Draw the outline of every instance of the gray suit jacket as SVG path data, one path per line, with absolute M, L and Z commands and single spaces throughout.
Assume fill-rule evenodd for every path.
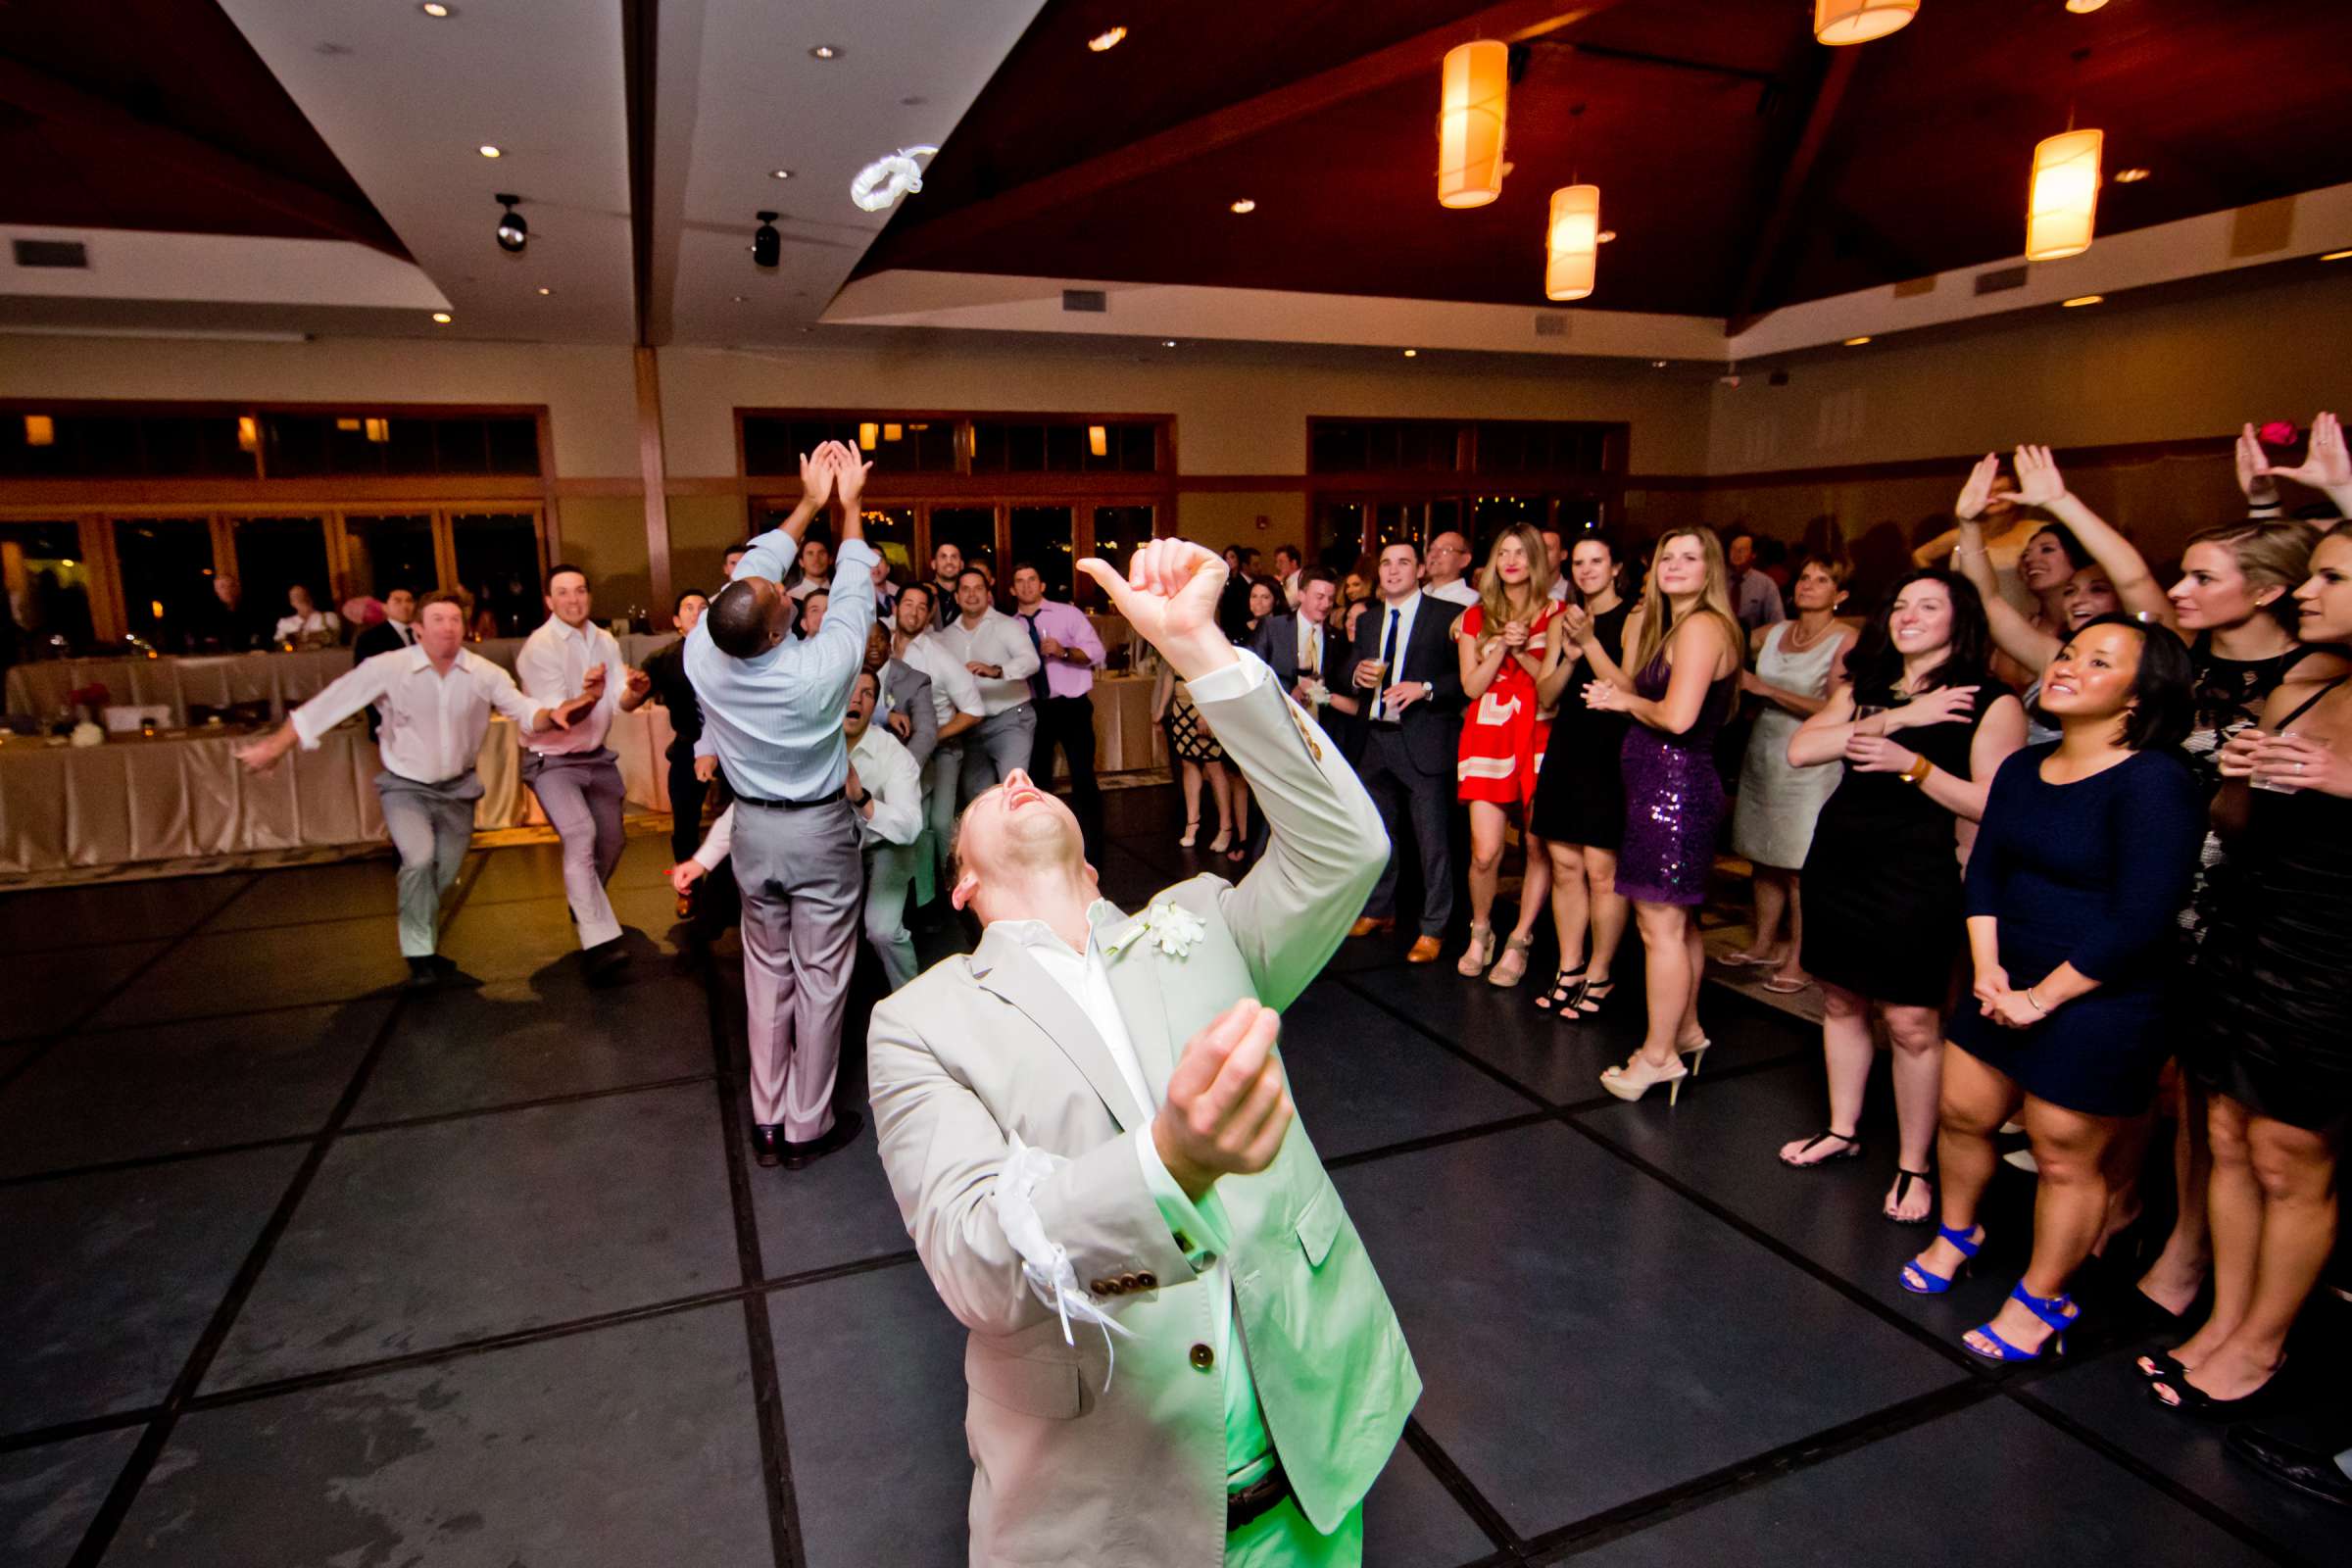
M 1225 1444 L 1222 1382 L 1194 1363 L 1213 1342 L 1211 1302 L 1147 1187 L 1135 1141 L 1150 1136 L 1150 1108 L 1136 1103 L 1099 1032 L 1017 940 L 997 925 L 971 956 L 945 960 L 877 1005 L 869 1032 L 871 1090 L 883 1160 L 910 1235 L 943 1300 L 966 1327 L 967 1441 L 976 1465 L 970 1515 L 974 1565 L 1214 1565 L 1224 1548 Z M 1245 694 L 1200 705 L 1226 752 L 1257 792 L 1272 830 L 1269 852 L 1238 887 L 1204 874 L 1154 899 L 1200 914 L 1206 932 L 1180 957 L 1140 939 L 1117 945 L 1105 966 L 1148 1083 L 1162 1086 L 1189 1039 L 1244 994 L 1282 1008 L 1312 981 L 1338 946 L 1389 854 L 1380 816 L 1336 748 L 1266 677 Z M 1422 1388 L 1393 1308 L 1301 1122 L 1266 1172 L 1216 1184 L 1232 1234 L 1226 1257 L 1261 1408 L 1302 1512 L 1326 1533 L 1342 1523 L 1379 1475 Z M 993 1201 L 1012 1135 L 1063 1160 L 1033 1196 L 1047 1237 L 1066 1250 L 1078 1281 L 1112 1287 L 1092 1298 L 1135 1335 L 1119 1342 L 1109 1389 L 1103 1333 L 1084 1324 L 1066 1345 L 1058 1318 L 1030 1289 Z M 1106 948 L 1135 927 L 1123 913 L 1099 903 L 1095 928 Z
M 886 662 L 882 671 L 887 684 L 880 717 L 905 711 L 911 723 L 911 731 L 901 742 L 914 759 L 918 773 L 926 765 L 938 744 L 938 718 L 929 675 L 895 657 Z

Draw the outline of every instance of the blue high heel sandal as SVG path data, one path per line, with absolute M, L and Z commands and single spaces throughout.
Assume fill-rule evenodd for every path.
M 1972 1226 L 1970 1231 L 1957 1231 L 1938 1224 L 1938 1237 L 1950 1243 L 1963 1254 L 1961 1262 L 1949 1277 L 1934 1275 L 1915 1259 L 1904 1266 L 1901 1278 L 1902 1287 L 1913 1294 L 1937 1295 L 1950 1291 L 1958 1278 L 1966 1272 L 1983 1246 L 1983 1240 L 1971 1240 L 1971 1232 L 1979 1228 Z
M 2080 1312 L 2069 1295 L 2063 1294 L 2048 1298 L 2037 1298 L 2026 1292 L 2021 1282 L 2010 1294 L 2010 1298 L 2028 1306 L 2029 1310 L 2054 1331 L 2039 1348 L 2028 1351 L 2010 1344 L 1995 1332 L 1989 1321 L 1974 1331 L 1997 1348 L 1991 1354 L 1965 1340 L 1963 1344 L 1971 1352 L 1988 1360 L 2007 1362 L 2036 1360 L 2045 1352 L 2063 1355 L 2065 1348 L 2065 1333 L 2079 1322 Z

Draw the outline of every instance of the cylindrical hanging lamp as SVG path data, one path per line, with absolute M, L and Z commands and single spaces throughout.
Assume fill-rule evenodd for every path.
M 1920 0 L 1815 0 L 1814 33 L 1820 44 L 1834 46 L 1858 44 L 1881 38 L 1908 24 L 1918 13 Z
M 1595 184 L 1576 184 L 1554 190 L 1550 204 L 1545 279 L 1545 296 L 1552 301 L 1574 301 L 1593 293 L 1599 229 L 1599 190 Z
M 2072 257 L 2088 249 L 2093 241 L 2104 133 L 2097 129 L 2071 130 L 2041 141 L 2035 150 L 2030 186 L 2026 251 L 2028 261 L 2038 262 Z
M 1446 208 L 1469 208 L 1490 204 L 1499 196 L 1503 175 L 1503 153 L 1508 92 L 1508 47 L 1498 40 L 1483 40 L 1454 47 L 1445 56 L 1442 80 L 1442 108 L 1439 125 L 1440 158 L 1439 200 Z
M 1107 458 L 1107 426 L 1098 424 L 1088 426 L 1089 453 L 1093 457 L 1099 459 Z

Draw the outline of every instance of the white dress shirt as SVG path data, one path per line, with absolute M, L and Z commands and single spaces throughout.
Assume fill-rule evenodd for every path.
M 372 656 L 327 685 L 290 715 L 301 746 L 316 750 L 324 732 L 373 703 L 382 716 L 377 744 L 382 764 L 393 773 L 420 783 L 438 784 L 461 776 L 474 767 L 493 709 L 514 720 L 527 734 L 539 709 L 555 706 L 527 699 L 505 669 L 461 647 L 446 676 L 435 670 L 425 649 L 413 647 Z
M 796 602 L 804 600 L 811 593 L 820 592 L 830 593 L 833 579 L 831 575 L 821 578 L 804 577 L 793 585 L 788 591 L 789 596 Z
M 1457 578 L 1452 582 L 1439 586 L 1427 586 L 1422 591 L 1429 597 L 1465 608 L 1479 605 L 1481 601 L 1478 591 L 1466 578 Z
M 975 676 L 988 717 L 1033 701 L 1029 678 L 1042 667 L 1042 659 L 1022 622 L 992 608 L 985 611 L 976 625 L 967 623 L 960 613 L 937 634 L 959 662 L 998 665 L 1002 674 L 995 678 Z
M 1392 609 L 1399 612 L 1393 647 L 1389 648 L 1390 660 L 1379 689 L 1384 692 L 1398 681 L 1418 611 L 1429 594 L 1417 590 L 1393 606 L 1384 600 L 1375 599 L 1366 612 L 1366 618 L 1374 622 L 1372 645 L 1376 659 L 1388 635 L 1388 617 Z M 1364 714 L 1372 721 L 1393 721 L 1396 715 L 1387 710 L 1377 695 L 1372 695 Z
M 272 640 L 283 642 L 296 640 L 305 636 L 334 636 L 340 634 L 341 622 L 336 613 L 315 610 L 306 615 L 290 613 L 276 621 Z
M 1571 585 L 1569 577 L 1565 573 L 1555 578 L 1547 596 L 1554 602 L 1564 602 L 1568 601 Z
M 937 722 L 943 727 L 959 712 L 985 718 L 987 711 L 978 684 L 964 663 L 942 640 L 938 632 L 932 631 L 912 637 L 899 658 L 930 678 Z M 961 745 L 959 738 L 948 744 Z
M 546 757 L 593 752 L 603 746 L 624 687 L 624 665 L 617 642 L 610 632 L 591 621 L 575 629 L 553 615 L 527 638 L 516 656 L 516 678 L 521 690 L 543 707 L 556 708 L 582 693 L 588 668 L 603 663 L 606 687 L 602 699 L 567 730 L 551 730 L 524 740 L 525 749 Z

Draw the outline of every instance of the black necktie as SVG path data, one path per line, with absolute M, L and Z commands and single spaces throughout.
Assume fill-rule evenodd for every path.
M 1396 646 L 1399 630 L 1400 611 L 1397 607 L 1390 607 L 1381 652 L 1382 677 L 1382 691 L 1395 682 Z M 1395 716 L 1386 710 L 1385 702 L 1376 696 L 1375 716 L 1383 720 L 1393 721 Z
M 1038 670 L 1030 677 L 1029 683 L 1034 699 L 1041 702 L 1052 696 L 1040 636 L 1035 615 L 1022 615 L 1018 617 L 1023 621 L 1033 646 L 1039 651 L 1040 662 Z

